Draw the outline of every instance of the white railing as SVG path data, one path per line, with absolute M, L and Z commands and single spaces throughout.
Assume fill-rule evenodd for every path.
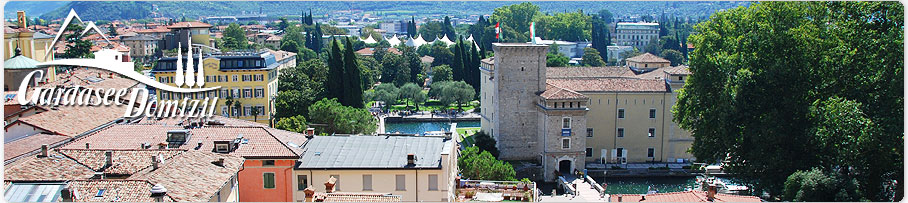
M 565 189 L 565 193 L 576 194 L 576 188 L 573 187 L 572 184 L 567 181 L 563 176 L 559 176 L 558 179 L 559 179 L 558 183 Z
M 584 177 L 587 182 L 597 191 L 600 193 L 600 197 L 601 196 L 606 193 L 605 192 L 604 188 L 596 182 L 593 178 L 588 175 L 584 174 L 585 177 Z

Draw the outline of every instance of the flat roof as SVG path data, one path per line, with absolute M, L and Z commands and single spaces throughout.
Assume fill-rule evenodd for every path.
M 304 148 L 304 152 L 300 159 L 298 169 L 394 169 L 417 168 L 441 168 L 441 157 L 445 148 L 451 141 L 440 137 L 394 136 L 318 136 L 310 140 Z M 407 159 L 409 154 L 414 154 L 417 160 L 415 164 L 409 165 Z

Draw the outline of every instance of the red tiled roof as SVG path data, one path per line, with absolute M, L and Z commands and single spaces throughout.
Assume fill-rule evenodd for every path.
M 709 202 L 707 198 L 707 193 L 704 191 L 687 191 L 681 192 L 660 193 L 643 195 L 639 194 L 620 194 L 622 198 L 621 202 Z M 732 195 L 719 193 L 715 197 L 714 202 L 761 202 L 760 198 L 753 196 Z M 609 202 L 618 202 L 618 195 L 610 195 Z M 645 199 L 641 198 L 645 195 Z
M 570 79 L 548 79 L 546 83 L 562 88 L 572 90 L 578 92 L 664 92 L 669 91 L 663 80 L 629 78 L 572 78 Z
M 682 65 L 678 66 L 665 68 L 664 72 L 673 75 L 688 75 L 692 74 L 690 71 L 688 66 L 684 65 Z
M 545 99 L 554 100 L 561 100 L 582 99 L 589 99 L 584 95 L 571 90 L 566 89 L 547 84 L 546 90 L 539 95 Z
M 241 144 L 232 154 L 249 158 L 264 157 L 284 157 L 289 158 L 298 157 L 298 155 L 273 134 L 266 127 L 258 126 L 206 126 L 206 127 L 190 129 L 191 136 L 189 140 L 178 148 L 183 149 L 196 150 L 198 143 L 202 143 L 202 147 L 198 150 L 209 151 L 213 150 L 214 141 L 231 141 L 241 135 L 248 140 L 247 144 Z M 84 148 L 85 143 L 89 143 L 92 149 L 139 149 L 143 143 L 149 143 L 156 147 L 158 143 L 166 142 L 167 131 L 185 129 L 181 126 L 144 124 L 132 124 L 130 125 L 115 125 L 70 143 L 62 148 L 67 149 L 77 149 Z M 294 143 L 298 145 L 303 143 Z
M 212 27 L 211 25 L 206 23 L 200 22 L 177 22 L 169 26 L 166 27 L 169 29 L 189 28 L 208 28 Z
M 665 59 L 649 53 L 645 53 L 631 58 L 626 59 L 626 61 L 630 62 L 651 63 L 669 63 L 671 62 Z
M 162 26 L 151 29 L 141 29 L 134 31 L 137 33 L 166 33 L 171 31 L 167 28 L 168 27 Z
M 151 188 L 155 185 L 145 180 L 117 180 L 106 179 L 102 180 L 74 180 L 69 182 L 68 185 L 78 196 L 74 197 L 74 202 L 154 202 L 155 200 L 151 196 Z M 174 202 L 168 193 L 164 198 L 164 202 Z M 102 189 L 106 190 L 101 197 L 95 195 Z
M 143 169 L 152 165 L 151 156 L 161 156 L 165 160 L 169 159 L 186 150 L 172 149 L 141 149 L 119 150 L 95 149 L 59 149 L 58 152 L 71 158 L 79 163 L 87 166 L 96 171 L 102 171 L 106 174 L 115 175 L 131 175 Z M 106 151 L 112 151 L 112 165 L 105 169 L 106 161 Z
M 75 136 L 92 129 L 122 117 L 123 114 L 126 110 L 126 105 L 111 105 L 109 106 L 61 106 L 57 109 L 18 119 L 13 124 L 20 123 L 42 129 L 51 133 L 67 136 Z M 13 125 L 9 124 L 7 128 Z
M 244 159 L 238 156 L 201 151 L 190 150 L 182 153 L 167 161 L 157 169 L 149 168 L 144 169 L 137 175 L 132 176 L 127 179 L 143 180 L 147 180 L 155 184 L 159 184 L 165 187 L 168 191 L 168 195 L 176 201 L 185 202 L 202 202 L 209 201 L 223 187 L 236 175 L 242 166 Z M 223 165 L 218 165 L 214 164 L 220 159 L 224 159 Z
M 39 150 L 44 143 L 50 146 L 60 143 L 70 138 L 71 137 L 57 135 L 43 134 L 37 134 L 30 136 L 26 137 L 4 144 L 4 159 L 7 161 L 25 154 Z
M 94 176 L 94 171 L 87 167 L 78 163 L 72 159 L 68 158 L 57 152 L 49 152 L 49 156 L 40 158 L 36 156 L 32 156 L 18 160 L 12 163 L 5 165 L 4 176 L 4 180 L 9 181 L 45 181 L 64 180 L 87 179 Z
M 609 67 L 550 67 L 546 68 L 546 76 L 548 79 L 559 78 L 583 78 L 606 77 L 633 77 L 635 72 L 625 67 L 617 67 L 611 66 Z

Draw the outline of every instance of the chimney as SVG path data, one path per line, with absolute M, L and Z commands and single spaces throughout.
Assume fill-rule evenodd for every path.
M 153 170 L 157 170 L 159 167 L 160 162 L 157 156 L 155 155 L 153 155 L 152 157 L 151 155 L 152 163 Z
M 48 145 L 46 144 L 42 144 L 40 150 L 39 158 L 40 157 L 47 157 L 48 155 Z
M 154 200 L 156 202 L 163 202 L 164 200 L 164 196 L 166 195 L 167 189 L 163 186 L 159 184 L 156 185 L 151 188 L 151 196 Z
M 113 162 L 112 164 L 113 159 L 112 155 L 112 151 L 109 150 L 104 152 L 106 162 L 105 167 L 109 167 L 112 166 Z
M 311 187 L 309 187 L 304 190 L 305 196 L 305 202 L 312 202 L 312 201 L 314 197 L 315 189 Z
M 74 200 L 73 196 L 74 196 L 72 191 L 68 184 L 66 185 L 65 185 L 61 191 L 61 194 L 62 202 L 73 202 Z
M 717 191 L 717 186 L 714 184 L 709 184 L 707 194 L 707 200 L 711 202 L 715 200 L 715 198 Z
M 90 149 L 90 143 L 86 142 L 85 145 L 85 149 Z
M 166 148 L 168 144 L 165 142 L 160 143 L 158 145 L 158 149 L 166 149 Z
M 617 195 L 617 202 L 622 202 L 622 195 L 618 194 L 620 195 Z
M 315 129 L 313 128 L 307 128 L 305 131 L 305 136 L 310 139 L 314 138 L 315 132 L 314 133 Z
M 414 165 L 416 161 L 416 155 L 414 154 L 408 154 L 407 157 L 408 165 Z
M 641 195 L 641 199 L 638 201 L 645 201 L 646 199 L 645 200 L 646 194 L 642 194 L 644 195 Z
M 334 177 L 330 177 L 324 184 L 326 188 L 326 193 L 333 193 L 334 191 L 337 179 Z

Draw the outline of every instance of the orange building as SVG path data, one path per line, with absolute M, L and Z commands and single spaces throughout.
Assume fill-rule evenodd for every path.
M 122 124 L 114 125 L 66 145 L 64 149 L 74 148 L 111 149 L 161 148 L 208 151 L 242 156 L 245 160 L 238 174 L 238 184 L 239 202 L 292 202 L 295 183 L 292 177 L 294 164 L 299 159 L 303 146 L 308 139 L 302 134 L 271 128 L 263 124 L 237 119 L 215 116 L 205 121 L 169 119 L 158 120 L 146 118 L 137 124 Z

